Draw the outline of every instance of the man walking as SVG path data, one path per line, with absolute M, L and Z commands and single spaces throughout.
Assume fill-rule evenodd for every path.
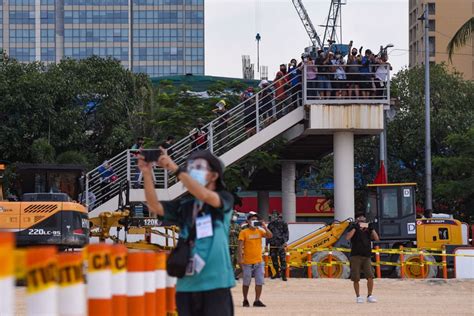
M 267 227 L 264 222 L 260 221 L 258 215 L 254 214 L 250 214 L 247 219 L 248 227 L 242 230 L 239 235 L 239 246 L 238 250 L 239 264 L 242 268 L 243 272 L 243 297 L 244 295 L 243 307 L 249 307 L 248 294 L 251 279 L 253 274 L 255 278 L 255 300 L 253 304 L 254 307 L 267 307 L 260 300 L 262 289 L 264 282 L 264 264 L 262 256 L 262 238 L 270 238 L 273 236 L 271 232 Z
M 276 273 L 270 277 L 273 279 L 281 277 L 283 281 L 287 281 L 286 274 L 286 254 L 285 250 L 289 237 L 288 225 L 283 220 L 281 214 L 280 216 L 275 210 L 272 215 L 272 221 L 268 224 L 268 229 L 273 233 L 273 237 L 267 241 L 270 246 L 270 254 L 272 262 L 275 272 Z
M 364 303 L 364 298 L 360 296 L 359 285 L 360 277 L 360 273 L 363 272 L 367 280 L 367 285 L 368 291 L 367 298 L 367 302 L 371 303 L 375 303 L 377 302 L 376 298 L 372 295 L 374 283 L 374 276 L 371 264 L 371 240 L 379 241 L 379 237 L 377 233 L 373 228 L 372 225 L 367 223 L 365 215 L 362 213 L 358 213 L 355 215 L 356 221 L 351 226 L 346 236 L 346 240 L 351 240 L 351 253 L 350 257 L 351 277 L 356 295 L 356 303 Z

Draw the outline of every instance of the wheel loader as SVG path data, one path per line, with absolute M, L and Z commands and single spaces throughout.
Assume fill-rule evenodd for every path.
M 417 218 L 415 199 L 416 183 L 397 183 L 393 184 L 368 185 L 368 191 L 366 207 L 366 217 L 373 225 L 381 240 L 373 243 L 373 247 L 378 246 L 382 249 L 397 249 L 401 246 L 408 248 L 426 249 L 430 252 L 441 252 L 444 246 L 448 254 L 453 252 L 455 248 L 464 247 L 462 239 L 462 226 L 460 221 L 454 219 L 422 218 Z M 342 222 L 336 221 L 289 244 L 290 262 L 300 266 L 306 265 L 309 251 L 313 262 L 329 263 L 329 251 L 316 251 L 316 248 L 350 248 L 350 242 L 346 241 L 345 236 L 353 219 L 349 218 Z M 406 264 L 403 271 L 405 276 L 411 278 L 436 277 L 438 273 L 438 266 L 426 264 L 424 273 L 418 264 Z M 349 278 L 350 269 L 348 265 L 336 264 L 332 266 L 332 278 Z M 329 277 L 329 267 L 324 265 L 312 265 L 312 277 Z M 382 265 L 381 270 L 384 275 L 401 276 L 400 267 Z M 332 251 L 332 261 L 347 262 L 350 254 L 348 252 Z M 397 263 L 399 259 L 399 254 L 387 254 L 381 253 L 381 261 Z M 419 254 L 409 254 L 404 257 L 404 262 L 415 263 L 422 262 Z M 440 260 L 439 256 L 424 255 L 424 261 L 434 263 Z M 453 257 L 448 257 L 448 267 L 453 265 Z

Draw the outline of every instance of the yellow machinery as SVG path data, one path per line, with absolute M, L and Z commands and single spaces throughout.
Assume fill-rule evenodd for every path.
M 401 183 L 395 184 L 368 185 L 366 216 L 373 224 L 381 240 L 373 243 L 383 249 L 397 249 L 401 246 L 410 248 L 415 247 L 432 251 L 441 251 L 444 247 L 449 254 L 455 247 L 462 247 L 462 225 L 458 220 L 433 218 L 427 219 L 416 218 L 415 190 L 416 183 Z M 341 222 L 334 222 L 289 244 L 288 248 L 290 252 L 290 262 L 298 266 L 304 266 L 307 261 L 309 251 L 312 262 L 327 263 L 329 259 L 329 251 L 318 251 L 312 249 L 333 247 L 350 248 L 350 244 L 345 240 L 344 236 L 352 220 L 348 219 Z M 408 264 L 422 261 L 420 255 L 416 254 L 405 255 L 405 261 L 409 263 L 404 266 L 404 272 L 406 277 L 418 278 L 423 275 L 419 266 Z M 336 278 L 348 278 L 350 270 L 348 266 L 336 264 L 332 266 L 332 276 Z M 328 267 L 324 265 L 313 265 L 312 271 L 313 277 L 328 276 Z M 348 254 L 338 251 L 332 251 L 332 261 L 348 262 Z M 426 264 L 424 273 L 425 277 L 435 277 L 438 272 L 438 266 Z M 381 261 L 399 262 L 399 254 L 387 254 L 381 253 Z M 382 273 L 401 275 L 400 267 L 382 266 Z M 423 261 L 437 262 L 433 256 L 425 255 Z
M 90 237 L 98 237 L 101 242 L 110 239 L 116 243 L 120 243 L 131 249 L 152 250 L 167 250 L 171 249 L 176 245 L 177 233 L 177 227 L 173 226 L 163 226 L 159 219 L 150 217 L 140 218 L 132 217 L 129 209 L 125 207 L 123 211 L 103 212 L 97 217 L 90 219 L 91 225 Z M 121 229 L 125 230 L 125 237 L 128 234 L 143 234 L 146 239 L 136 242 L 127 242 L 126 238 L 122 241 L 118 236 Z M 151 234 L 156 234 L 164 238 L 164 244 L 160 245 L 151 243 Z M 114 235 L 110 232 L 113 228 L 118 234 Z M 156 230 L 159 226 L 163 231 Z

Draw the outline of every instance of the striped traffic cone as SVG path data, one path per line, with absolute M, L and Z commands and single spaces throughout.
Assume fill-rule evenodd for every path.
M 166 252 L 161 252 L 156 254 L 156 264 L 155 277 L 156 293 L 155 291 L 156 297 L 156 316 L 166 316 L 166 280 L 167 276 L 166 269 Z
M 145 281 L 144 279 L 145 275 L 145 266 L 144 259 L 145 257 L 143 252 L 132 252 L 128 254 L 127 265 L 127 302 L 128 314 L 135 316 L 145 316 L 145 293 L 144 289 Z
M 0 233 L 0 297 L 2 304 L 0 304 L 0 315 L 13 315 L 15 302 L 14 301 L 14 288 L 15 284 L 14 269 L 14 248 L 15 242 L 13 233 Z
M 155 315 L 156 311 L 155 284 L 155 277 L 156 257 L 155 253 L 148 252 L 144 254 L 145 264 L 145 289 L 144 287 L 145 293 L 145 315 Z
M 92 244 L 87 247 L 88 276 L 87 285 L 88 309 L 89 316 L 112 316 L 112 288 L 111 281 L 112 277 L 111 266 L 111 246 L 106 244 Z
M 112 248 L 112 252 L 111 256 L 112 262 L 112 293 L 113 315 L 116 316 L 127 316 L 127 248 L 122 245 L 114 245 Z
M 59 308 L 59 314 L 62 316 L 79 316 L 86 315 L 86 308 L 85 287 L 83 273 L 83 254 L 79 252 L 75 253 L 62 253 L 58 255 L 58 276 L 59 294 L 58 298 Z
M 58 308 L 57 267 L 57 249 L 54 247 L 45 246 L 47 247 L 37 247 L 28 249 L 26 253 L 26 274 L 27 286 L 26 311 L 27 315 L 58 315 Z

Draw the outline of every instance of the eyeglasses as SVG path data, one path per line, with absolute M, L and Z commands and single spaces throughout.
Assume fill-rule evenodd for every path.
M 209 165 L 207 161 L 204 159 L 195 159 L 197 160 L 192 160 L 188 161 L 187 170 L 189 172 L 192 170 L 201 170 L 210 171 Z

